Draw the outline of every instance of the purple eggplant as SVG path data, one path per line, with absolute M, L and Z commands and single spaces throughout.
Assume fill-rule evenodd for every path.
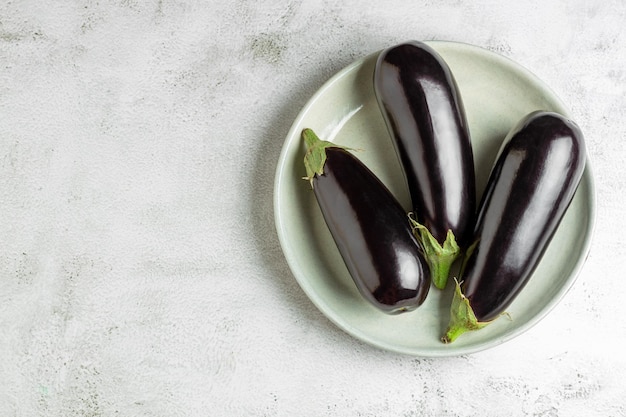
M 434 49 L 420 42 L 409 42 L 394 46 L 382 51 L 378 57 L 374 72 L 374 91 L 403 171 L 412 201 L 414 231 L 423 247 L 429 264 L 434 284 L 441 289 L 445 287 L 452 264 L 466 247 L 471 238 L 476 207 L 476 197 L 473 155 L 468 127 L 461 97 L 456 82 L 448 65 Z
M 524 287 L 535 270 L 574 196 L 585 168 L 586 156 L 583 134 L 574 122 L 557 113 L 540 111 L 531 113 L 521 120 L 509 133 L 505 139 L 492 170 L 480 204 L 473 238 L 474 242 L 468 250 L 452 302 L 450 324 L 442 340 L 447 343 L 454 341 L 459 335 L 469 330 L 480 329 L 501 315 Z
M 421 253 L 421 249 L 412 232 L 412 228 L 405 211 L 397 200 L 375 174 L 346 149 L 330 142 L 320 140 L 311 129 L 304 129 L 302 135 L 307 148 L 304 162 L 309 180 L 325 221 L 353 280 L 362 296 L 376 307 L 386 313 L 393 314 L 414 310 L 424 302 L 430 286 L 428 266 Z

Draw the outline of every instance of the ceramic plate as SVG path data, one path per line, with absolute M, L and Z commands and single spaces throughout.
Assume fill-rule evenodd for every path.
M 321 138 L 361 150 L 355 154 L 377 174 L 409 212 L 410 208 L 409 195 L 389 136 L 373 93 L 372 76 L 378 52 L 349 65 L 325 83 L 300 112 L 286 139 L 280 156 L 275 179 L 274 201 L 276 228 L 285 257 L 298 283 L 311 300 L 332 322 L 352 336 L 382 349 L 425 357 L 449 356 L 472 353 L 503 343 L 528 329 L 548 313 L 572 285 L 586 257 L 589 248 L 594 218 L 594 186 L 589 163 L 574 199 L 548 249 L 530 281 L 508 309 L 511 319 L 500 318 L 482 330 L 464 334 L 452 344 L 443 344 L 440 340 L 449 320 L 449 308 L 453 287 L 451 279 L 445 292 L 432 288 L 424 304 L 413 312 L 392 316 L 380 312 L 365 301 L 358 292 L 341 258 L 323 219 L 309 183 L 301 179 L 306 175 L 303 163 L 304 147 L 300 134 L 304 127 L 312 128 Z M 482 194 L 496 154 L 505 135 L 518 120 L 533 110 L 551 110 L 567 115 L 567 109 L 549 88 L 532 74 L 512 61 L 492 52 L 466 44 L 446 42 L 428 42 L 446 61 L 455 75 L 465 106 L 474 152 L 478 197 Z

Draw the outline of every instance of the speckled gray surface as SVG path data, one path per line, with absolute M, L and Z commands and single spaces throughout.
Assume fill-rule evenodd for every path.
M 626 416 L 625 375 L 626 314 L 625 253 L 623 242 L 626 171 L 626 2 L 593 0 L 506 2 L 493 0 L 392 2 L 266 1 L 135 1 L 131 0 L 46 2 L 27 0 L 0 4 L 0 416 L 63 416 Z M 502 53 L 534 72 L 557 92 L 585 133 L 597 187 L 597 226 L 590 256 L 577 282 L 555 310 L 530 331 L 494 349 L 458 358 L 422 359 L 388 353 L 359 342 L 335 327 L 313 306 L 294 280 L 281 252 L 273 222 L 272 191 L 275 168 L 285 135 L 300 109 L 325 80 L 357 58 L 406 39 L 462 41 Z

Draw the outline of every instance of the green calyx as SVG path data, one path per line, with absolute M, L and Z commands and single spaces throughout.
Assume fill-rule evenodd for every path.
M 304 128 L 301 134 L 306 146 L 306 151 L 304 159 L 304 163 L 307 176 L 303 178 L 310 181 L 312 187 L 315 175 L 323 175 L 324 171 L 324 167 L 326 160 L 326 148 L 331 147 L 350 149 L 345 147 L 338 145 L 328 141 L 321 140 L 311 128 Z
M 435 286 L 439 289 L 444 289 L 446 286 L 451 267 L 454 262 L 461 254 L 461 250 L 457 243 L 454 235 L 452 231 L 448 230 L 445 240 L 442 245 L 437 241 L 428 229 L 428 228 L 418 222 L 413 218 L 412 213 L 409 213 L 409 220 L 412 226 L 414 235 L 420 243 L 424 252 L 430 271 L 432 280 Z
M 464 333 L 470 331 L 478 330 L 489 324 L 491 322 L 479 322 L 477 319 L 468 299 L 464 295 L 462 292 L 460 283 L 455 279 L 455 290 L 450 310 L 451 316 L 449 324 L 445 334 L 441 339 L 443 343 L 451 343 Z

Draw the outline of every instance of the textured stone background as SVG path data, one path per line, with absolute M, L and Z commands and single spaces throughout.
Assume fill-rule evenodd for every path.
M 89 0 L 57 1 L 21 0 L 0 3 L 0 416 L 547 416 L 626 416 L 625 375 L 626 315 L 624 187 L 626 183 L 626 4 L 620 0 L 525 1 L 478 0 L 414 1 L 297 1 Z M 591 254 L 577 282 L 558 307 L 532 330 L 497 348 L 472 355 L 445 359 L 423 359 L 391 354 L 363 344 L 334 327 L 308 300 L 287 268 L 274 230 L 272 196 L 274 171 L 285 135 L 300 109 L 323 82 L 354 59 L 406 39 L 441 39 L 472 43 L 500 53 L 527 67 L 553 88 L 585 131 L 597 187 L 597 228 Z

